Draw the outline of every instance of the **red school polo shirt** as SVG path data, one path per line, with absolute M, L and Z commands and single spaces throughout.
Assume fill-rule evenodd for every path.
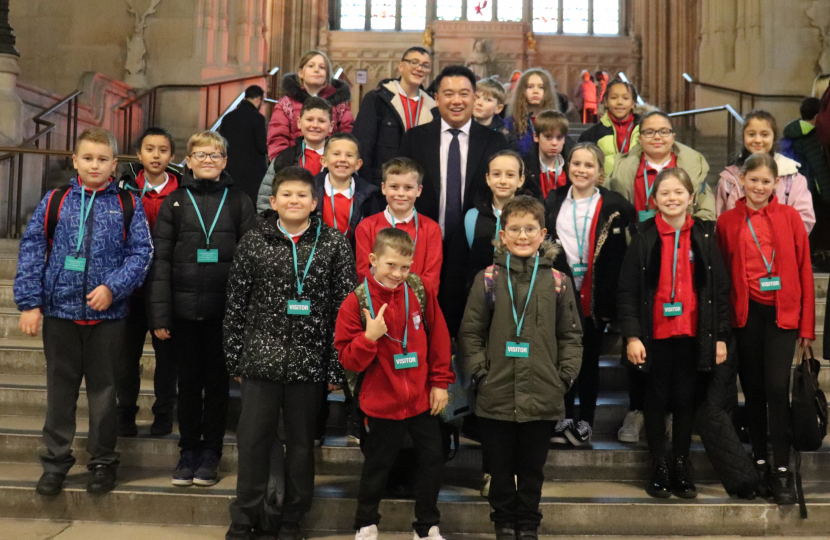
M 667 317 L 663 315 L 663 303 L 671 303 L 673 265 L 674 259 L 675 229 L 665 221 L 659 212 L 655 219 L 661 244 L 661 261 L 658 287 L 655 294 L 653 311 L 654 339 L 666 339 L 674 337 L 695 337 L 698 316 L 697 295 L 693 283 L 694 264 L 691 246 L 691 230 L 694 220 L 688 215 L 680 233 L 675 284 L 675 302 L 682 302 L 683 311 L 681 316 Z
M 653 202 L 653 193 L 648 202 L 653 204 L 647 205 L 646 196 L 646 189 L 644 183 L 645 174 L 648 174 L 648 183 L 651 188 L 659 171 L 649 166 L 647 167 L 645 155 L 641 156 L 641 162 L 635 178 L 634 190 L 635 198 L 634 204 L 637 211 L 642 211 L 650 209 L 657 209 Z M 677 158 L 672 152 L 670 162 L 663 168 L 673 168 L 677 166 Z
M 768 277 L 767 269 L 750 230 L 748 225 L 742 229 L 741 241 L 745 263 L 745 278 L 747 282 L 750 300 L 769 306 L 776 306 L 776 291 L 760 291 L 760 279 Z M 774 238 L 771 225 L 771 221 L 767 212 L 767 206 L 757 211 L 746 206 L 746 210 L 764 256 L 768 262 L 772 261 L 772 275 L 776 277 L 778 268 L 777 261 L 773 260 L 774 245 Z

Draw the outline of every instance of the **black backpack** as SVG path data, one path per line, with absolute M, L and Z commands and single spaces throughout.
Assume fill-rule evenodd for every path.
M 71 185 L 66 185 L 53 190 L 47 203 L 46 217 L 44 225 L 46 238 L 48 245 L 47 249 L 51 250 L 57 225 L 60 218 L 60 214 L 67 195 L 71 189 Z M 122 207 L 122 213 L 125 239 L 135 211 L 135 196 L 120 187 L 118 191 L 119 200 Z

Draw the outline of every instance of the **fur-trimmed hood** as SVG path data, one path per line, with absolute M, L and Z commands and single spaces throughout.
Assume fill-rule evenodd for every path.
M 325 99 L 330 102 L 333 106 L 343 103 L 348 103 L 351 99 L 351 94 L 349 86 L 344 82 L 334 79 L 318 93 L 318 97 Z M 310 94 L 301 86 L 297 73 L 289 73 L 282 78 L 282 89 L 285 95 L 302 104 Z
M 554 261 L 561 250 L 561 246 L 546 237 L 539 249 L 539 254 L 544 258 L 549 259 L 548 263 L 551 267 Z M 501 256 L 506 256 L 507 252 L 506 246 L 501 241 L 498 237 L 493 240 L 493 244 L 496 248 L 495 255 L 496 260 Z

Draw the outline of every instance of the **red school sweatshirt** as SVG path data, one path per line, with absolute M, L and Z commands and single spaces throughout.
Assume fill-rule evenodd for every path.
M 451 366 L 451 349 L 449 332 L 433 289 L 427 288 L 427 307 L 422 309 L 413 290 L 409 288 L 409 314 L 405 308 L 404 284 L 392 290 L 383 286 L 371 275 L 367 280 L 375 313 L 385 304 L 384 319 L 388 329 L 387 334 L 374 342 L 367 339 L 361 322 L 359 302 L 355 293 L 351 293 L 341 305 L 335 327 L 335 344 L 340 362 L 348 371 L 365 372 L 360 395 L 360 407 L 368 416 L 393 420 L 410 418 L 429 410 L 429 394 L 432 387 L 445 388 L 456 379 Z M 404 351 L 398 340 L 404 340 L 404 323 L 408 325 L 408 352 L 418 352 L 418 366 L 407 369 L 396 369 L 393 358 Z
M 782 288 L 776 292 L 775 301 L 777 315 L 776 322 L 780 329 L 799 329 L 799 337 L 815 340 L 815 294 L 808 236 L 798 211 L 792 207 L 780 204 L 774 194 L 765 210 L 771 222 L 775 252 L 775 270 L 780 278 Z M 737 201 L 735 208 L 721 214 L 717 223 L 716 232 L 718 244 L 731 277 L 732 326 L 738 328 L 745 327 L 748 314 L 749 294 L 744 245 L 744 229 L 748 228 L 747 219 L 750 213 L 744 197 Z
M 439 289 L 441 269 L 443 260 L 443 245 L 441 229 L 437 222 L 419 213 L 417 239 L 411 272 L 419 276 L 426 287 L 435 291 Z M 380 230 L 393 226 L 386 217 L 386 212 L 381 212 L 362 220 L 355 230 L 356 259 L 358 279 L 359 283 L 365 278 L 372 280 L 370 269 L 369 255 L 372 251 L 377 234 Z M 406 223 L 398 223 L 397 227 L 407 232 L 414 240 L 416 236 L 415 225 L 415 218 Z

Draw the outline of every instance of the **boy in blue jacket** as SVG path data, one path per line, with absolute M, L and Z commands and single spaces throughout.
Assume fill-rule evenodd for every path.
M 60 494 L 67 473 L 75 462 L 71 449 L 76 427 L 75 411 L 81 383 L 84 378 L 89 404 L 88 469 L 92 472 L 86 489 L 91 493 L 106 493 L 114 488 L 119 455 L 115 450 L 117 433 L 116 392 L 117 361 L 121 355 L 126 314 L 131 292 L 142 284 L 149 269 L 153 250 L 149 228 L 140 200 L 120 190 L 112 179 L 117 163 L 117 144 L 112 134 L 101 128 L 92 128 L 80 134 L 73 158 L 74 166 L 78 173 L 68 187 L 49 192 L 38 206 L 21 241 L 17 273 L 14 283 L 14 299 L 21 313 L 19 328 L 29 336 L 36 336 L 42 321 L 47 373 L 47 411 L 43 432 L 46 452 L 41 459 L 44 472 L 35 488 L 40 495 Z

